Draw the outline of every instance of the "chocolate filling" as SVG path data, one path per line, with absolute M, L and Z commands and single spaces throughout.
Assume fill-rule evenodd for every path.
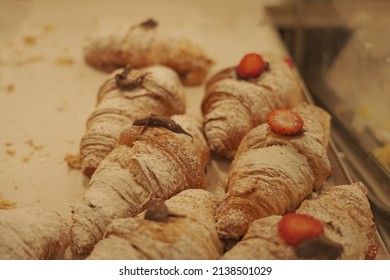
M 182 128 L 182 127 L 173 120 L 167 117 L 159 116 L 158 116 L 154 114 L 150 114 L 147 118 L 136 120 L 133 123 L 133 125 L 140 126 L 144 126 L 144 128 L 141 132 L 142 135 L 145 132 L 148 127 L 162 127 L 167 129 L 175 133 L 181 133 L 189 136 L 193 139 L 193 136 Z
M 146 28 L 150 28 L 150 29 L 154 28 L 158 26 L 158 24 L 155 20 L 151 19 L 149 19 L 145 21 L 140 24 L 140 26 Z
M 141 86 L 146 75 L 150 74 L 149 73 L 145 73 L 138 76 L 139 77 L 132 78 L 132 79 L 128 77 L 128 75 L 132 69 L 131 67 L 126 67 L 120 74 L 116 74 L 115 77 L 116 83 L 118 88 L 122 90 L 125 90 L 130 91 Z
M 295 251 L 297 256 L 301 259 L 312 260 L 335 260 L 340 257 L 340 256 L 343 251 L 343 247 L 339 244 L 323 236 L 320 237 L 312 238 L 304 241 L 295 247 Z
M 145 212 L 145 216 L 144 217 L 145 219 L 160 222 L 167 222 L 170 216 L 169 211 L 163 200 L 151 200 L 147 209 Z
M 147 210 L 145 212 L 144 219 L 149 220 L 160 222 L 167 222 L 169 218 L 170 217 L 174 217 L 181 218 L 186 217 L 185 215 L 170 213 L 169 210 L 163 200 L 157 199 L 156 200 L 152 200 L 149 202 Z

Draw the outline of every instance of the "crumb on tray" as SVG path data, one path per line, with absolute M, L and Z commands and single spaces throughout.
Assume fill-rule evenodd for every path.
M 29 35 L 25 36 L 22 39 L 25 45 L 32 46 L 34 46 L 36 43 L 36 37 Z
M 16 150 L 11 148 L 8 148 L 6 151 L 7 154 L 11 156 L 15 155 L 16 154 Z
M 6 92 L 4 93 L 12 94 L 15 90 L 15 85 L 12 83 L 11 83 L 4 85 L 0 85 L 0 90 Z
M 41 150 L 45 147 L 43 145 L 39 144 L 35 144 L 33 139 L 28 139 L 25 143 L 27 144 L 35 150 Z
M 42 33 L 47 33 L 51 32 L 55 30 L 55 26 L 54 26 L 50 24 L 47 24 L 43 26 L 42 29 Z
M 74 63 L 74 58 L 67 56 L 58 56 L 56 60 L 56 63 L 59 65 L 73 65 Z
M 22 158 L 22 162 L 25 163 L 26 163 L 30 161 L 30 157 L 29 156 L 25 156 Z
M 13 93 L 15 90 L 15 85 L 12 83 L 8 85 L 7 84 L 6 89 L 7 93 Z
M 16 208 L 16 205 L 17 203 L 13 201 L 3 198 L 2 194 L 0 192 L 0 209 L 11 209 Z
M 75 169 L 81 169 L 81 162 L 80 155 L 78 154 L 67 153 L 64 158 L 70 168 Z

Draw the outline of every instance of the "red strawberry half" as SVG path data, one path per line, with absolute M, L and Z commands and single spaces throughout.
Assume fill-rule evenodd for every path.
M 284 239 L 286 243 L 293 246 L 297 245 L 302 242 L 302 241 L 321 236 L 324 234 L 323 223 L 313 217 L 307 215 L 294 213 L 290 213 L 285 215 L 284 215 L 278 224 L 278 232 L 280 236 Z
M 288 57 L 285 57 L 284 60 L 291 69 L 292 67 L 293 69 L 294 65 L 292 58 Z
M 267 117 L 266 121 L 270 127 L 273 131 L 279 134 L 286 135 L 290 136 L 299 134 L 303 132 L 304 121 L 302 119 L 298 114 L 293 111 L 289 109 L 278 109 L 269 113 Z
M 372 260 L 376 259 L 377 254 L 378 252 L 378 248 L 377 244 L 372 244 L 369 248 L 366 254 L 365 259 L 366 260 Z
M 237 75 L 241 78 L 254 78 L 258 77 L 266 70 L 267 66 L 267 64 L 263 59 L 261 55 L 254 53 L 249 53 L 242 58 L 239 64 L 236 68 Z

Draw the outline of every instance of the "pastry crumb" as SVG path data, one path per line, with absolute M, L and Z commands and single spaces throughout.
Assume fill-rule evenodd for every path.
M 77 154 L 67 153 L 65 156 L 65 160 L 70 168 L 75 169 L 81 169 L 81 159 L 79 154 Z
M 36 38 L 33 36 L 24 36 L 22 39 L 25 45 L 32 46 L 34 46 L 36 43 Z
M 0 209 L 12 209 L 16 208 L 16 205 L 17 203 L 13 201 L 3 198 L 2 194 L 0 192 Z
M 35 150 L 41 150 L 45 147 L 43 145 L 39 144 L 35 144 L 33 139 L 30 139 L 25 142 L 27 144 Z
M 56 63 L 59 65 L 73 65 L 74 63 L 74 58 L 66 56 L 59 56 L 58 58 L 57 56 Z
M 7 93 L 13 93 L 15 90 L 15 85 L 11 83 L 12 84 L 7 85 L 5 88 Z
M 56 110 L 59 112 L 63 112 L 68 108 L 68 104 L 65 100 L 64 102 L 56 107 Z
M 9 149 L 6 150 L 6 153 L 11 156 L 15 155 L 16 154 L 16 150 L 14 149 L 9 148 Z
M 48 24 L 42 27 L 42 33 L 47 33 L 51 32 L 55 30 L 55 26 L 51 25 L 52 24 Z
M 29 156 L 25 156 L 22 158 L 22 162 L 25 163 L 26 163 L 30 161 L 30 157 Z

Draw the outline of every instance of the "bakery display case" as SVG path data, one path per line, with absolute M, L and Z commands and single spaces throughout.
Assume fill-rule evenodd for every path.
M 389 158 L 390 82 L 388 78 L 390 69 L 390 41 L 386 35 L 390 22 L 388 15 L 390 8 L 388 1 L 336 1 L 294 1 L 270 7 L 270 11 L 283 39 L 294 58 L 301 74 L 315 102 L 332 113 L 333 139 L 347 168 L 352 180 L 365 182 L 370 190 L 369 197 L 378 221 L 381 234 L 388 247 L 390 243 L 389 233 L 390 229 L 390 171 Z
M 86 241 L 83 235 L 76 241 L 61 236 L 71 227 L 74 240 L 77 226 L 89 232 L 91 241 L 85 248 L 89 252 L 103 236 L 108 237 L 89 259 L 120 258 L 122 245 L 131 241 L 154 250 L 158 239 L 153 228 L 140 229 L 145 224 L 143 216 L 129 217 L 141 213 L 156 195 L 175 211 L 163 213 L 164 222 L 174 216 L 187 235 L 196 230 L 207 242 L 198 241 L 204 252 L 194 249 L 194 255 L 184 257 L 219 259 L 224 246 L 230 249 L 244 234 L 250 223 L 239 215 L 231 219 L 246 225 L 238 237 L 233 233 L 223 246 L 217 235 L 213 212 L 233 183 L 253 172 L 244 169 L 256 166 L 267 170 L 258 176 L 260 185 L 289 188 L 284 203 L 254 198 L 256 185 L 231 195 L 239 200 L 248 195 L 247 205 L 256 209 L 253 220 L 263 207 L 269 215 L 290 212 L 315 213 L 308 202 L 299 208 L 306 197 L 317 198 L 317 191 L 337 185 L 351 185 L 339 190 L 340 196 L 348 194 L 367 219 L 362 230 L 375 235 L 378 254 L 369 253 L 367 258 L 388 259 L 390 201 L 389 166 L 390 125 L 389 121 L 390 85 L 387 79 L 390 62 L 390 43 L 385 34 L 390 22 L 386 17 L 390 7 L 387 1 L 285 1 L 281 0 L 207 1 L 122 1 L 2 0 L 0 7 L 0 209 L 22 209 L 14 220 L 15 228 L 23 218 L 25 207 L 46 207 L 56 212 L 45 215 L 56 221 L 55 247 L 44 244 L 56 253 L 49 257 L 59 259 L 85 259 L 85 250 L 68 245 Z M 265 120 L 270 110 L 279 107 L 294 107 L 308 125 L 286 133 L 286 127 L 274 121 L 273 126 Z M 175 227 L 160 222 L 156 231 L 168 230 L 164 238 L 181 235 Z M 192 116 L 194 120 L 179 117 L 163 118 L 146 113 L 151 110 L 165 116 L 184 113 Z M 141 36 L 158 27 L 165 28 L 172 37 L 165 35 Z M 245 135 L 263 133 L 268 128 L 266 136 L 244 141 L 245 147 L 238 146 Z M 168 252 L 149 251 L 157 258 L 181 258 Z M 51 226 L 45 221 L 39 221 L 38 234 Z M 146 257 L 133 248 L 126 256 Z M 260 60 L 261 67 L 252 68 L 251 59 Z M 252 156 L 238 158 L 250 149 L 256 150 Z M 225 101 L 228 105 L 224 110 L 212 111 Z M 336 257 L 341 254 L 340 248 L 332 244 Z M 257 151 L 270 145 L 270 154 Z M 231 121 L 226 132 L 220 123 Z M 138 232 L 126 241 L 117 239 Z M 361 258 L 361 251 L 346 256 Z M 150 243 L 144 244 L 142 236 L 145 232 Z M 190 190 L 186 188 L 205 188 L 207 192 Z M 101 142 L 96 141 L 98 133 L 104 136 Z M 117 246 L 111 253 L 104 247 Z M 364 250 L 372 245 L 360 242 Z M 107 198 L 112 195 L 121 199 L 113 201 Z M 372 209 L 375 225 L 369 220 Z M 7 216 L 7 222 L 12 226 L 13 218 Z M 42 209 L 29 212 L 42 215 Z M 60 242 L 68 246 L 59 251 Z M 367 187 L 369 200 L 363 195 Z M 31 258 L 48 258 L 38 254 Z M 277 94 L 284 89 L 289 95 Z M 95 194 L 106 187 L 110 190 Z M 147 184 L 149 193 L 143 192 Z M 282 172 L 274 171 L 276 165 Z

